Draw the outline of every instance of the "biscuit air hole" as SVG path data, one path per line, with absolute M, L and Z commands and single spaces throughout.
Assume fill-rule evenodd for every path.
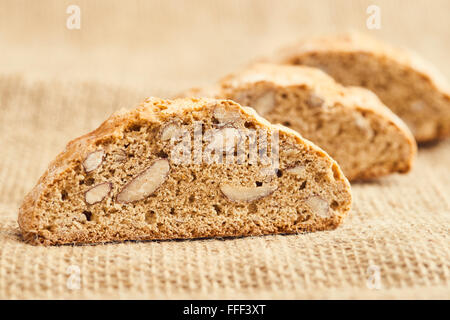
M 87 221 L 91 221 L 92 216 L 92 212 L 88 211 L 84 210 L 86 211 L 81 212 L 84 214 L 82 215 L 85 215 Z
M 252 129 L 256 129 L 256 127 L 254 123 L 247 121 L 244 123 L 245 128 Z
M 304 190 L 306 188 L 307 182 L 306 180 L 302 182 L 300 186 L 300 190 Z
M 316 130 L 319 130 L 323 128 L 323 121 L 319 120 L 317 123 L 316 128 Z
M 278 178 L 282 177 L 283 174 L 281 170 L 278 169 L 276 172 L 276 174 Z
M 251 214 L 256 214 L 258 211 L 258 206 L 254 203 L 252 203 L 248 205 L 248 213 Z
M 107 137 L 109 138 L 105 138 L 97 141 L 95 143 L 96 146 L 107 145 L 111 143 L 113 143 L 113 139 L 111 137 Z
M 173 215 L 175 215 L 175 209 L 172 207 L 170 210 L 170 214 Z
M 131 131 L 139 132 L 141 129 L 141 125 L 139 124 L 134 124 L 130 126 L 129 129 Z
M 256 181 L 255 183 L 257 187 L 259 187 L 263 185 L 263 183 L 259 181 Z
M 156 221 L 156 213 L 152 210 L 151 210 L 145 213 L 145 221 L 149 224 L 154 224 Z
M 299 218 L 297 221 L 297 223 L 304 223 L 310 220 L 311 219 L 311 215 L 306 213 L 303 213 Z
M 155 154 L 160 158 L 166 159 L 168 158 L 168 154 L 162 150 L 159 151 Z
M 88 187 L 89 186 L 93 185 L 95 183 L 95 179 L 91 177 L 87 179 L 86 178 L 85 183 Z
M 323 175 L 321 174 L 316 174 L 314 178 L 315 182 L 320 183 L 323 179 Z
M 311 215 L 305 210 L 297 210 L 297 218 L 294 222 L 294 224 L 297 224 L 307 222 L 311 217 Z
M 339 203 L 335 200 L 333 200 L 330 206 L 331 206 L 332 209 L 335 210 L 339 207 Z
M 217 214 L 221 214 L 222 212 L 222 210 L 220 206 L 216 204 L 214 204 L 213 207 Z
M 190 195 L 188 199 L 190 203 L 193 203 L 195 200 L 195 196 L 194 195 Z
M 61 200 L 65 201 L 66 199 L 67 201 L 68 195 L 68 194 L 66 190 L 62 190 L 61 193 Z

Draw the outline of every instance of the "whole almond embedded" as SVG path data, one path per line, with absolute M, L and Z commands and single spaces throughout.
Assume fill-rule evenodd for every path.
M 317 95 L 318 94 L 311 93 L 313 94 L 310 94 L 306 101 L 306 102 L 310 107 L 317 108 L 321 107 L 324 103 L 324 99 Z
M 365 118 L 362 114 L 358 113 L 356 115 L 355 113 L 354 119 L 356 127 L 369 139 L 373 137 L 374 135 L 374 133 L 369 120 Z
M 113 157 L 114 161 L 121 162 L 126 162 L 127 160 L 127 155 L 125 151 L 123 150 L 119 150 L 113 153 Z
M 284 156 L 287 158 L 296 158 L 298 156 L 299 152 L 298 150 L 293 149 L 289 149 L 284 152 Z
M 138 175 L 121 190 L 116 199 L 120 203 L 128 203 L 138 201 L 146 198 L 152 194 L 164 183 L 167 178 L 170 168 L 168 160 L 164 159 L 159 159 L 161 160 L 156 160 L 153 164 Z
M 213 112 L 213 114 L 214 118 L 218 121 L 220 126 L 224 126 L 224 125 L 233 123 L 240 120 L 241 119 L 239 114 L 237 111 L 229 110 L 224 109 L 226 108 L 220 107 L 216 107 Z
M 107 182 L 105 182 L 97 185 L 89 189 L 85 194 L 85 202 L 90 205 L 100 202 L 110 193 L 112 187 L 111 183 Z
M 212 150 L 216 150 L 224 152 L 228 152 L 234 150 L 235 146 L 239 144 L 241 140 L 241 135 L 238 129 L 230 127 L 226 127 L 219 130 L 213 131 L 208 148 Z
M 103 162 L 104 152 L 103 150 L 99 150 L 92 152 L 87 155 L 83 163 L 83 166 L 86 172 L 88 173 L 98 168 L 101 164 Z
M 290 173 L 295 174 L 293 175 L 304 176 L 306 173 L 306 168 L 304 166 L 300 165 L 296 165 L 286 169 L 287 172 Z
M 324 218 L 329 217 L 329 205 L 327 201 L 318 196 L 313 196 L 305 200 L 306 205 L 310 208 L 311 212 L 319 216 Z
M 220 187 L 221 192 L 226 196 L 229 200 L 237 202 L 249 202 L 263 198 L 270 195 L 276 190 L 277 190 L 277 186 L 272 185 L 268 185 L 256 187 L 246 187 L 238 185 L 226 184 L 221 184 Z
M 171 140 L 172 138 L 176 138 L 180 135 L 179 134 L 180 129 L 178 125 L 174 123 L 170 123 L 163 128 L 161 134 L 161 140 L 164 141 Z
M 277 168 L 273 166 L 266 166 L 268 167 L 263 167 L 260 171 L 260 175 L 266 177 L 276 176 Z
M 275 93 L 272 91 L 268 91 L 258 98 L 256 100 L 251 106 L 261 115 L 264 115 L 268 113 L 274 109 L 275 105 Z

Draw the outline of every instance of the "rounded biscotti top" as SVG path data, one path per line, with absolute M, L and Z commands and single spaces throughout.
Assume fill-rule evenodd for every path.
M 303 85 L 307 86 L 311 86 L 319 84 L 325 90 L 336 91 L 335 88 L 337 84 L 332 78 L 320 70 L 315 68 L 303 66 L 294 66 L 265 63 L 256 63 L 238 72 L 233 73 L 223 78 L 220 82 L 223 88 L 230 86 L 236 87 L 250 83 L 265 82 L 271 82 L 283 86 Z
M 222 108 L 239 113 L 241 118 L 248 119 L 269 133 L 277 131 L 281 137 L 290 137 L 329 166 L 333 170 L 336 180 L 349 190 L 350 185 L 336 162 L 324 151 L 314 144 L 303 138 L 299 134 L 284 127 L 273 125 L 256 114 L 253 109 L 242 107 L 238 104 L 230 100 L 221 100 L 201 98 L 191 98 L 171 100 L 165 100 L 157 98 L 148 98 L 136 108 L 131 110 L 120 110 L 112 115 L 95 130 L 68 143 L 64 151 L 57 156 L 39 180 L 37 184 L 25 198 L 20 208 L 18 221 L 22 230 L 35 231 L 35 222 L 34 211 L 45 193 L 49 191 L 49 187 L 60 181 L 64 180 L 68 172 L 85 161 L 87 154 L 95 153 L 101 145 L 106 145 L 111 141 L 123 139 L 127 132 L 140 123 L 151 123 L 156 125 L 152 127 L 161 127 L 178 116 L 182 118 L 188 114 L 201 120 L 202 115 L 210 114 L 217 108 Z
M 345 87 L 338 83 L 331 77 L 319 69 L 305 66 L 280 65 L 267 63 L 257 63 L 239 72 L 227 76 L 221 80 L 220 85 L 213 87 L 212 86 L 204 89 L 193 89 L 192 94 L 202 94 L 208 96 L 221 96 L 220 91 L 226 92 L 229 89 L 244 86 L 261 82 L 269 82 L 279 86 L 288 87 L 304 86 L 313 91 L 325 101 L 328 108 L 332 108 L 342 105 L 362 111 L 372 112 L 384 117 L 391 122 L 404 131 L 409 138 L 412 144 L 414 144 L 414 138 L 404 122 L 380 101 L 380 100 L 372 91 L 359 87 Z
M 434 66 L 423 59 L 414 52 L 405 48 L 394 47 L 363 34 L 356 32 L 348 32 L 341 34 L 315 37 L 303 39 L 292 45 L 282 48 L 273 56 L 267 59 L 268 62 L 283 63 L 291 64 L 295 61 L 296 57 L 306 54 L 325 53 L 329 52 L 344 53 L 358 52 L 372 55 L 381 59 L 386 59 L 410 69 L 422 75 L 423 78 L 433 84 L 437 90 L 442 91 L 445 95 L 450 96 L 450 84 L 442 74 Z

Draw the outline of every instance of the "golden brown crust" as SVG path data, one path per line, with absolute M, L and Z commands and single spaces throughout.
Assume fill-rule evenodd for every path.
M 414 52 L 405 48 L 391 46 L 374 38 L 358 32 L 348 32 L 346 33 L 314 38 L 306 38 L 292 45 L 282 48 L 271 58 L 267 59 L 272 62 L 283 63 L 289 63 L 300 55 L 307 53 L 334 52 L 359 52 L 369 54 L 377 58 L 391 60 L 394 62 L 414 70 L 419 73 L 436 88 L 436 90 L 441 91 L 448 96 L 450 95 L 450 85 L 443 75 L 433 66 L 419 56 Z
M 348 33 L 312 38 L 306 38 L 293 45 L 281 49 L 271 57 L 262 60 L 283 64 L 302 64 L 322 68 L 337 80 L 347 85 L 361 85 L 375 92 L 383 102 L 406 122 L 419 142 L 424 142 L 444 138 L 450 135 L 450 93 L 450 85 L 440 71 L 413 52 L 404 48 L 397 48 L 357 32 L 348 32 Z M 338 59 L 345 60 L 352 65 L 356 57 L 366 61 L 379 62 L 383 69 L 370 73 L 373 79 L 379 78 L 379 73 L 388 74 L 387 66 L 395 66 L 392 72 L 397 73 L 400 80 L 405 81 L 405 75 L 410 74 L 416 86 L 424 88 L 423 92 L 437 97 L 432 97 L 423 103 L 421 94 L 414 98 L 418 101 L 405 101 L 406 94 L 401 93 L 398 98 L 389 88 L 384 94 L 386 84 L 377 83 L 364 85 L 368 79 L 358 79 L 352 68 L 346 68 L 347 73 L 351 76 L 346 76 L 344 70 L 337 72 L 332 69 Z M 422 104 L 430 105 L 423 115 L 414 116 L 416 106 L 421 107 Z M 319 60 L 326 61 L 331 55 L 335 58 L 330 66 L 320 63 Z M 433 116 L 437 109 L 443 115 Z M 408 85 L 398 89 L 404 91 L 408 90 Z M 415 90 L 411 84 L 409 89 L 413 94 Z M 405 109 L 405 102 L 412 106 Z M 396 83 L 392 81 L 389 86 Z M 317 63 L 312 62 L 317 59 Z
M 125 130 L 137 121 L 144 120 L 148 122 L 161 124 L 168 121 L 174 115 L 200 110 L 207 105 L 215 105 L 220 104 L 237 108 L 246 116 L 269 130 L 280 130 L 280 135 L 292 138 L 299 144 L 325 161 L 333 170 L 336 179 L 343 189 L 346 199 L 338 213 L 332 219 L 328 219 L 321 225 L 312 225 L 306 226 L 301 230 L 310 231 L 331 229 L 338 226 L 350 209 L 351 201 L 350 185 L 337 164 L 322 150 L 293 131 L 286 128 L 273 126 L 249 108 L 243 108 L 231 101 L 208 99 L 198 99 L 192 98 L 188 99 L 166 100 L 155 98 L 149 98 L 136 108 L 128 111 L 122 110 L 115 113 L 95 130 L 70 142 L 62 153 L 58 155 L 41 177 L 36 185 L 25 198 L 19 210 L 18 221 L 24 240 L 31 243 L 48 245 L 53 244 L 76 243 L 91 243 L 131 240 L 169 239 L 178 237 L 158 237 L 153 234 L 147 234 L 143 233 L 135 234 L 110 230 L 105 234 L 97 234 L 82 230 L 65 233 L 57 233 L 50 229 L 42 228 L 42 216 L 38 217 L 36 213 L 46 193 L 52 192 L 52 186 L 65 177 L 65 172 L 79 166 L 86 154 L 94 151 L 106 141 L 123 138 Z M 248 230 L 237 231 L 217 230 L 214 234 L 208 233 L 200 233 L 193 236 L 183 236 L 179 238 L 195 238 L 220 236 L 240 236 L 256 234 Z M 258 234 L 275 233 L 280 233 L 274 230 L 272 232 L 262 231 Z M 295 232 L 287 229 L 281 232 Z

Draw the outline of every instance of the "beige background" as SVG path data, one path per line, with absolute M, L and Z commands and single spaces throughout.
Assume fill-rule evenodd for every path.
M 255 237 L 243 239 L 132 243 L 77 247 L 33 247 L 22 242 L 16 221 L 18 207 L 25 193 L 30 190 L 53 157 L 62 150 L 67 141 L 94 128 L 112 112 L 122 106 L 132 107 L 146 95 L 166 96 L 191 86 L 206 84 L 264 54 L 308 34 L 357 29 L 399 45 L 412 48 L 439 67 L 450 78 L 450 1 L 421 1 L 249 1 L 31 1 L 0 1 L 0 243 L 0 298 L 378 298 L 450 298 L 450 248 L 449 244 L 450 200 L 450 145 L 448 141 L 421 149 L 414 170 L 407 176 L 395 176 L 353 186 L 355 201 L 353 213 L 338 230 L 304 235 Z M 382 29 L 373 31 L 366 30 L 367 6 L 374 3 L 381 7 Z M 81 30 L 68 30 L 66 8 L 70 3 L 81 6 Z M 81 289 L 71 291 L 67 285 L 69 266 L 79 266 L 81 273 Z M 372 290 L 367 287 L 370 265 L 380 268 L 381 290 Z

